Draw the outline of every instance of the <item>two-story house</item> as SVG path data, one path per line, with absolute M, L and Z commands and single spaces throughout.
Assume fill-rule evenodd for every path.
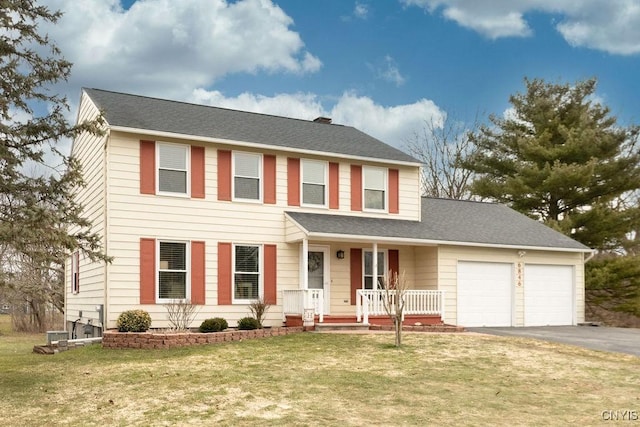
M 403 272 L 411 290 L 406 321 L 435 321 L 466 326 L 572 325 L 584 320 L 584 263 L 591 250 L 579 243 L 500 204 L 425 198 L 420 195 L 420 164 L 414 158 L 354 128 L 335 124 L 325 117 L 309 121 L 232 110 L 92 89 L 83 89 L 77 120 L 91 119 L 102 113 L 106 121 L 104 136 L 81 135 L 74 141 L 72 153 L 82 164 L 87 185 L 76 194 L 103 240 L 104 248 L 114 259 L 113 264 L 93 263 L 77 252 L 69 257 L 66 292 L 66 321 L 114 329 L 120 312 L 141 307 L 152 315 L 154 328 L 168 327 L 165 303 L 183 299 L 199 306 L 193 326 L 210 317 L 225 317 L 231 325 L 249 314 L 248 304 L 262 295 L 271 305 L 266 324 L 281 325 L 284 320 L 294 321 L 310 303 L 323 322 L 348 319 L 372 322 L 380 313 L 378 283 L 387 271 Z

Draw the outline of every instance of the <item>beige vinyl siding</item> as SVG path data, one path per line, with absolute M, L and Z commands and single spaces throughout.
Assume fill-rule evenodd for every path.
M 77 202 L 84 206 L 83 215 L 92 222 L 92 231 L 102 236 L 104 243 L 105 229 L 105 147 L 106 136 L 95 136 L 85 133 L 75 138 L 72 149 L 72 154 L 81 164 L 83 176 L 86 186 L 78 189 L 75 194 Z M 71 284 L 71 277 L 70 258 L 67 259 L 65 271 L 66 321 L 75 321 L 80 317 L 78 312 L 82 311 L 82 324 L 91 319 L 93 324 L 98 324 L 98 314 L 94 307 L 98 304 L 104 304 L 105 296 L 105 279 L 106 269 L 104 263 L 92 262 L 81 253 L 80 258 L 79 273 L 80 291 L 77 295 L 72 293 Z M 78 121 L 93 120 L 98 116 L 99 111 L 87 96 L 83 94 L 81 100 L 78 115 Z
M 421 247 L 416 247 L 415 252 L 415 289 L 422 290 L 438 290 L 438 268 L 437 264 L 438 260 L 438 249 L 434 246 L 425 246 Z
M 285 231 L 285 241 L 290 242 L 298 242 L 304 239 L 306 235 L 292 220 L 286 218 Z
M 206 305 L 201 308 L 192 325 L 196 326 L 207 317 L 220 316 L 227 318 L 231 325 L 250 313 L 246 305 L 217 306 L 217 243 L 224 242 L 255 244 L 276 244 L 278 253 L 277 278 L 279 302 L 268 311 L 268 324 L 278 325 L 282 320 L 282 289 L 299 289 L 299 244 L 285 244 L 285 235 L 293 234 L 300 238 L 304 236 L 285 220 L 284 211 L 301 210 L 320 213 L 363 214 L 350 212 L 350 162 L 328 157 L 309 157 L 314 159 L 339 162 L 340 210 L 287 206 L 287 159 L 291 153 L 270 151 L 262 153 L 276 155 L 276 204 L 217 201 L 217 149 L 234 149 L 226 145 L 205 144 L 205 199 L 194 199 L 161 195 L 141 195 L 139 191 L 139 140 L 152 138 L 112 131 L 109 150 L 109 249 L 115 260 L 109 268 L 110 285 L 108 311 L 108 327 L 115 328 L 115 319 L 123 311 L 140 307 L 150 312 L 154 320 L 153 327 L 166 327 L 166 309 L 161 305 L 139 305 L 139 241 L 140 237 L 189 241 L 200 240 L 205 242 L 205 269 Z M 393 215 L 394 218 L 417 218 L 419 198 L 415 192 L 418 180 L 418 168 L 400 168 L 401 215 Z M 331 288 L 332 308 L 346 306 L 350 311 L 348 259 L 338 261 L 334 254 L 339 248 L 348 251 L 345 245 L 331 245 L 331 266 L 339 272 L 333 280 L 336 285 Z M 189 140 L 163 139 L 157 141 L 190 144 Z M 411 204 L 401 199 L 412 192 L 415 200 Z M 404 205 L 414 206 L 405 210 Z M 337 281 L 341 281 L 345 284 L 338 286 Z
M 287 176 L 282 158 L 278 158 L 277 169 L 277 205 L 236 202 L 217 202 L 217 153 L 215 147 L 205 146 L 205 199 L 193 199 L 182 197 L 143 195 L 139 193 L 139 138 L 114 133 L 111 140 L 110 185 L 110 205 L 109 214 L 110 232 L 109 245 L 115 260 L 110 269 L 110 282 L 109 327 L 115 327 L 115 318 L 123 311 L 135 308 L 142 308 L 150 312 L 154 320 L 151 327 L 160 328 L 168 326 L 166 309 L 161 305 L 139 305 L 139 241 L 141 237 L 186 241 L 195 240 L 205 241 L 205 271 L 206 305 L 202 306 L 192 326 L 196 327 L 206 318 L 217 316 L 226 317 L 232 326 L 239 318 L 249 315 L 248 307 L 244 305 L 217 306 L 218 242 L 226 242 L 254 244 L 276 244 L 278 253 L 278 290 L 298 288 L 298 256 L 296 246 L 284 244 L 284 211 L 282 207 L 286 202 L 286 182 L 280 183 Z M 277 304 L 268 311 L 267 318 L 268 324 L 281 324 L 281 295 L 279 291 Z
M 517 249 L 484 248 L 457 246 L 439 246 L 438 251 L 438 288 L 446 292 L 445 301 L 445 323 L 457 324 L 457 271 L 458 261 L 496 262 L 512 264 L 516 273 L 517 263 L 522 262 L 523 266 L 527 264 L 570 265 L 574 267 L 575 287 L 575 317 L 578 322 L 584 322 L 584 271 L 582 259 L 583 253 L 531 250 L 525 250 L 524 257 L 519 257 Z M 515 322 L 514 326 L 524 326 L 524 294 L 523 287 L 514 283 L 515 293 Z M 513 280 L 517 280 L 515 273 Z

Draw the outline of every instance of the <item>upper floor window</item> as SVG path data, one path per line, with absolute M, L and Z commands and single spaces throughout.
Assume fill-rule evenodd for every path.
M 233 152 L 233 191 L 234 199 L 254 200 L 261 201 L 261 162 L 262 156 L 259 154 Z
M 386 210 L 387 174 L 387 169 L 383 168 L 369 167 L 363 167 L 363 181 L 364 203 L 364 208 L 368 210 Z
M 260 273 L 260 246 L 254 245 L 235 245 L 234 252 L 234 283 L 233 287 L 234 291 L 234 300 L 253 300 L 258 299 L 259 295 Z
M 327 163 L 322 161 L 306 160 L 302 160 L 301 164 L 302 168 L 302 205 L 326 206 L 327 192 Z
M 167 193 L 188 194 L 188 188 L 189 146 L 185 145 L 171 144 L 158 144 L 158 191 L 162 193 Z
M 158 292 L 158 299 L 187 299 L 187 281 L 188 269 L 187 271 L 188 245 L 184 242 L 173 242 L 159 241 L 159 248 Z

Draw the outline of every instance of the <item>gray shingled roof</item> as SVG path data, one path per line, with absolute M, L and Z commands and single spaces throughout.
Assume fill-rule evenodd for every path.
M 326 153 L 338 154 L 392 161 L 419 163 L 413 157 L 370 136 L 353 127 L 333 124 L 318 123 L 311 121 L 260 114 L 121 93 L 86 88 L 83 89 L 102 112 L 109 125 L 123 127 L 245 142 Z
M 339 234 L 361 236 L 372 236 L 385 238 L 414 239 L 441 242 L 466 242 L 476 244 L 523 247 L 533 247 L 590 251 L 588 247 L 544 225 L 501 204 L 430 198 L 422 197 L 422 222 L 414 221 L 325 214 L 319 214 L 299 212 L 286 212 L 289 216 L 306 230 L 312 233 Z

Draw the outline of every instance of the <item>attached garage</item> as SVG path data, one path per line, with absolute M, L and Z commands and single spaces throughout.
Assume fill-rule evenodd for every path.
M 457 311 L 458 315 L 457 324 L 468 327 L 495 326 L 513 326 L 513 264 L 507 263 L 475 262 L 459 261 L 457 269 Z
M 573 314 L 574 310 L 574 271 L 573 266 L 561 265 L 530 265 L 525 265 L 524 274 L 524 326 L 571 325 L 575 323 Z

